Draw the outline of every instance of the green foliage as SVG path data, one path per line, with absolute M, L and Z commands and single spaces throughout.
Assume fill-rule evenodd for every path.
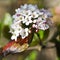
M 49 33 L 49 29 L 45 30 L 46 31 L 42 30 L 39 30 L 37 34 L 39 38 L 39 40 L 43 41 L 44 40 L 48 37 Z
M 2 35 L 7 38 L 10 38 L 11 34 L 9 32 L 9 28 L 12 23 L 12 18 L 10 14 L 8 13 L 7 12 L 4 16 L 4 17 L 0 22 L 0 37 L 1 39 L 1 35 Z
M 12 23 L 12 18 L 10 14 L 8 13 L 6 13 L 3 20 L 2 19 L 1 26 L 1 32 L 3 35 L 5 37 L 10 39 L 11 35 L 9 32 L 10 26 Z
M 37 55 L 37 51 L 32 51 L 26 58 L 25 60 L 36 60 Z
M 10 27 L 10 26 L 12 22 L 12 18 L 10 14 L 8 13 L 7 12 L 4 16 L 4 17 L 1 21 L 1 26 L 0 24 L 1 28 L 1 32 L 3 30 L 4 26 L 6 26 Z
M 32 41 L 30 45 L 30 46 L 34 46 L 38 44 L 39 42 L 39 40 L 37 34 L 34 34 L 34 36 Z
M 0 38 L 1 36 L 1 20 L 0 22 Z
M 9 33 L 10 29 L 9 26 L 4 26 L 3 31 L 3 36 L 6 38 L 10 40 L 11 36 L 11 33 Z
M 3 24 L 6 25 L 10 26 L 12 23 L 12 18 L 10 14 L 8 13 L 6 13 L 4 17 L 4 20 Z
M 39 30 L 38 33 L 40 39 L 42 40 L 44 37 L 44 31 L 43 30 Z
M 60 57 L 57 57 L 57 60 L 60 60 Z

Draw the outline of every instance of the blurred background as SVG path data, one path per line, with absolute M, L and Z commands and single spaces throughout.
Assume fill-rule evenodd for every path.
M 48 53 L 45 55 L 49 55 L 50 53 L 49 52 L 52 52 L 53 54 L 51 54 L 52 55 L 50 56 L 55 58 L 49 60 L 55 60 L 53 59 L 58 60 L 60 60 L 60 0 L 0 0 L 0 48 L 7 44 L 10 40 L 11 34 L 9 32 L 10 26 L 12 22 L 12 16 L 15 12 L 15 8 L 16 10 L 19 6 L 20 8 L 20 5 L 27 4 L 35 4 L 40 8 L 38 9 L 44 8 L 50 10 L 52 12 L 53 16 L 52 20 L 56 27 L 57 31 L 57 36 L 53 39 L 55 39 L 54 43 L 56 46 L 53 51 L 53 52 L 51 51 L 53 50 L 49 51 L 48 50 L 44 51 L 46 50 L 37 51 L 41 48 L 38 47 L 38 49 L 31 50 L 27 51 L 17 54 L 12 54 L 14 55 L 11 54 L 5 57 L 0 57 L 0 60 L 44 60 L 39 58 L 41 56 L 42 56 L 43 59 L 44 57 L 45 56 L 41 55 L 40 56 L 40 52 L 44 52 L 42 53 L 41 54 L 42 54 L 46 52 L 47 51 L 48 51 Z M 38 39 L 37 35 L 35 33 L 33 40 L 31 44 L 31 46 L 35 46 L 38 45 L 39 40 Z M 48 60 L 50 59 L 45 59 Z M 52 31 L 51 32 L 52 34 Z M 42 33 L 41 34 L 42 36 Z

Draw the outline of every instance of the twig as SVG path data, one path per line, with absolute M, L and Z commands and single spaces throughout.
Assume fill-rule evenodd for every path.
M 36 50 L 41 51 L 41 46 L 39 45 L 31 47 L 30 47 L 26 50 Z

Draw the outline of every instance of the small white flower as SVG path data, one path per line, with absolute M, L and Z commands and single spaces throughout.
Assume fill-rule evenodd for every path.
M 46 23 L 45 21 L 40 22 L 42 23 L 38 23 L 37 28 L 43 30 L 45 30 L 49 28 L 49 27 Z
M 24 16 L 17 16 L 14 20 L 13 22 L 15 23 L 20 22 L 23 20 L 24 20 Z
M 37 5 L 33 5 L 29 4 L 28 7 L 29 10 L 34 11 L 37 9 Z
M 32 12 L 31 10 L 27 10 L 25 11 L 24 11 L 22 15 L 25 16 L 31 16 Z
M 18 20 L 18 17 L 21 15 L 19 14 L 16 13 L 16 14 L 12 16 L 14 20 Z
M 20 8 L 16 9 L 15 10 L 16 13 L 20 13 Z
M 24 28 L 26 29 L 22 29 L 20 30 L 20 34 L 22 38 L 23 39 L 28 36 L 28 31 L 29 33 L 28 28 Z
M 17 30 L 16 29 L 13 33 L 13 34 L 11 38 L 13 40 L 17 41 L 17 37 L 19 36 L 19 31 Z
M 10 33 L 12 33 L 13 35 L 14 30 L 10 28 L 9 34 Z
M 32 23 L 32 19 L 31 21 L 32 17 L 33 16 L 27 16 L 26 16 L 24 21 L 23 19 L 23 23 L 25 23 L 26 25 L 30 25 L 28 24 Z
M 28 5 L 26 4 L 22 5 L 21 4 L 21 9 L 25 9 L 23 10 L 27 9 Z
M 13 24 L 9 27 L 14 30 L 15 28 L 16 30 L 16 26 Z
M 44 14 L 40 16 L 42 17 L 41 18 L 44 20 L 45 20 L 49 17 L 45 14 Z
M 41 12 L 46 16 L 44 17 L 48 18 L 52 17 L 52 13 L 51 15 L 50 11 L 43 9 L 41 9 L 40 12 Z
M 44 13 L 39 11 L 39 14 L 40 16 L 43 15 L 43 14 Z
M 16 19 L 21 21 L 24 20 L 24 16 L 20 16 Z
M 32 17 L 34 18 L 38 18 L 39 14 L 38 15 L 36 11 L 32 13 Z
M 17 36 L 16 35 L 12 35 L 11 38 L 11 40 L 13 40 L 17 41 Z
M 38 20 L 33 20 L 33 23 L 36 23 L 37 21 Z
M 48 18 L 47 14 L 44 14 L 44 17 L 45 19 Z
M 32 25 L 33 28 L 37 28 L 37 25 L 35 24 Z
M 36 21 L 37 24 L 43 21 L 41 17 L 39 17 Z
M 25 27 L 25 31 L 28 31 L 30 29 L 26 28 Z

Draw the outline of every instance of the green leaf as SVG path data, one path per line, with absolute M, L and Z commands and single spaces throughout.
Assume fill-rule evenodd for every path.
M 59 58 L 58 56 L 56 60 L 60 60 L 60 56 Z
M 12 23 L 12 18 L 10 14 L 8 13 L 6 13 L 2 21 L 1 22 L 1 33 L 3 37 L 10 39 L 11 35 L 9 32 L 10 28 L 10 26 Z
M 9 33 L 10 29 L 8 25 L 7 27 L 6 24 L 3 29 L 3 36 L 6 38 L 10 40 L 11 36 L 11 33 Z
M 44 31 L 43 30 L 39 30 L 38 33 L 40 39 L 42 40 L 44 37 Z
M 12 23 L 12 18 L 10 14 L 8 13 L 7 12 L 4 16 L 4 17 L 1 21 L 1 31 L 3 30 L 5 26 L 11 27 L 10 26 Z M 2 32 L 2 33 L 3 33 L 4 32 Z
M 39 39 L 37 35 L 38 34 L 34 34 L 34 36 L 30 45 L 30 46 L 34 46 L 38 44 L 39 43 Z
M 1 36 L 1 20 L 0 22 L 0 38 Z
M 12 18 L 10 14 L 8 13 L 6 13 L 4 17 L 4 20 L 3 24 L 6 25 L 10 26 L 12 23 Z
M 26 58 L 25 60 L 36 60 L 37 52 L 38 51 L 32 51 Z

